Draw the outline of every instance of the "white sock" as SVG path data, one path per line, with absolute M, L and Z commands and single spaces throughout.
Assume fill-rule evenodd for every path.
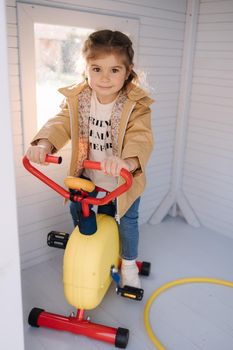
M 138 288 L 141 288 L 141 285 L 138 273 L 139 271 L 135 260 L 130 260 L 122 259 L 121 270 L 122 287 L 126 285 Z

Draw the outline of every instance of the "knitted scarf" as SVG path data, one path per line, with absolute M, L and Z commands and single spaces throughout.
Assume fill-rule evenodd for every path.
M 91 97 L 92 91 L 90 87 L 86 87 L 78 96 L 78 109 L 79 141 L 78 154 L 77 161 L 77 165 L 75 175 L 79 176 L 82 171 L 83 167 L 83 161 L 88 159 L 89 149 L 89 122 L 91 103 Z M 125 92 L 121 91 L 117 98 L 112 110 L 111 119 L 111 134 L 113 151 L 113 155 L 118 156 L 118 138 L 120 121 L 122 112 L 127 96 Z

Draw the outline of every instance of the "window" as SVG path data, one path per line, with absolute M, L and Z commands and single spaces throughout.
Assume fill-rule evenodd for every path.
M 129 35 L 134 44 L 135 51 L 137 49 L 138 25 L 138 21 L 134 19 L 122 18 L 114 16 L 101 15 L 70 10 L 66 10 L 41 6 L 18 3 L 19 29 L 20 69 L 21 78 L 24 145 L 26 150 L 33 136 L 48 118 L 53 117 L 57 112 L 63 96 L 56 91 L 60 87 L 81 81 L 84 68 L 80 53 L 83 42 L 90 33 L 96 30 L 107 28 L 115 30 L 120 30 Z M 138 54 L 135 52 L 135 60 Z
M 36 108 L 37 122 L 36 127 L 39 128 L 45 123 L 48 118 L 56 114 L 58 106 L 61 103 L 62 95 L 58 93 L 57 89 L 62 86 L 68 85 L 82 80 L 82 74 L 84 70 L 83 62 L 81 60 L 81 51 L 82 45 L 87 36 L 94 30 L 94 28 L 90 29 L 84 28 L 35 23 L 34 28 L 35 50 L 36 91 Z

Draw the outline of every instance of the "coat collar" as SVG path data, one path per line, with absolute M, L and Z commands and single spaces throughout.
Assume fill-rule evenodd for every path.
M 138 102 L 143 105 L 148 106 L 154 102 L 154 100 L 149 97 L 146 91 L 143 90 L 143 89 L 136 85 L 132 83 L 130 83 L 127 87 L 126 92 L 129 99 L 134 102 Z M 58 91 L 66 97 L 71 97 L 75 96 L 79 94 L 87 87 L 88 87 L 88 85 L 85 80 L 84 82 L 78 84 L 74 84 L 64 87 L 60 88 Z
M 57 90 L 66 97 L 71 97 L 77 95 L 82 91 L 88 86 L 86 82 L 85 81 L 83 82 L 78 84 L 74 84 L 60 88 Z

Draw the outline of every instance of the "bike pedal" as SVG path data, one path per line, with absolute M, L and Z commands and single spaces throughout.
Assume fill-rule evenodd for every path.
M 135 300 L 142 300 L 144 292 L 144 290 L 139 288 L 133 287 L 126 285 L 123 287 L 117 287 L 117 294 L 118 294 L 123 297 Z
M 69 238 L 69 234 L 64 232 L 52 231 L 48 233 L 47 238 L 47 242 L 48 246 L 63 249 L 65 249 Z

